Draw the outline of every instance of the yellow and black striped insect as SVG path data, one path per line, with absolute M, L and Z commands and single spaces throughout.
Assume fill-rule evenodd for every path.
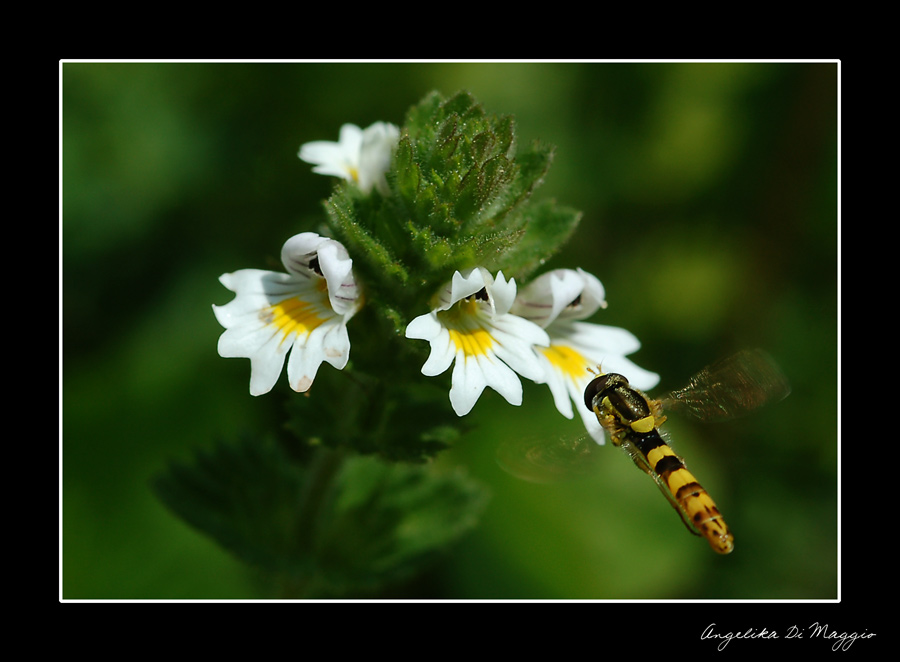
M 659 428 L 667 418 L 662 414 L 664 406 L 681 405 L 696 417 L 706 420 L 730 418 L 744 414 L 768 402 L 781 400 L 791 391 L 788 382 L 772 359 L 760 350 L 745 350 L 708 367 L 693 377 L 686 388 L 672 392 L 665 401 L 649 399 L 644 393 L 630 385 L 626 377 L 613 373 L 599 375 L 587 385 L 584 395 L 585 405 L 595 414 L 615 445 L 622 447 L 641 470 L 651 476 L 692 533 L 705 537 L 713 550 L 721 554 L 728 554 L 734 549 L 734 538 L 714 501 L 664 439 Z
M 725 420 L 743 415 L 765 404 L 781 400 L 790 393 L 789 383 L 773 359 L 761 350 L 743 350 L 704 369 L 691 378 L 687 386 L 656 401 L 630 385 L 625 375 L 599 373 L 587 386 L 584 393 L 585 406 L 596 415 L 614 445 L 623 448 L 635 464 L 652 478 L 691 532 L 706 539 L 714 551 L 726 555 L 734 549 L 734 538 L 712 498 L 685 466 L 684 461 L 670 448 L 660 427 L 665 421 L 664 410 L 682 410 L 703 421 Z M 532 442 L 518 441 L 502 446 L 498 460 L 507 471 L 528 480 L 544 480 L 543 476 L 563 470 L 567 471 L 585 455 L 593 456 L 594 443 L 589 437 Z

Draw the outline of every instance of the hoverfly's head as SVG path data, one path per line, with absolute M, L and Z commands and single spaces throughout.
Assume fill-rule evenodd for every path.
M 594 401 L 598 395 L 602 398 L 605 393 L 611 388 L 618 385 L 627 385 L 628 381 L 624 376 L 616 373 L 609 373 L 607 374 L 602 374 L 592 380 L 587 386 L 584 393 L 584 402 L 589 411 L 594 411 L 593 406 Z

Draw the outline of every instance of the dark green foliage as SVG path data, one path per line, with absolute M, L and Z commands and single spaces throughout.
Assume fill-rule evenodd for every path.
M 287 428 L 301 440 L 311 440 L 333 448 L 349 450 L 365 454 L 377 454 L 388 460 L 420 463 L 438 454 L 460 435 L 461 422 L 448 405 L 448 385 L 438 378 L 428 380 L 406 367 L 414 365 L 409 357 L 404 361 L 391 351 L 384 351 L 379 355 L 381 368 L 375 368 L 375 359 L 365 371 L 354 364 L 342 371 L 322 370 L 308 396 L 298 395 L 287 400 Z M 395 345 L 388 340 L 383 345 L 387 349 Z
M 502 268 L 507 275 L 521 278 L 539 268 L 574 232 L 581 217 L 580 213 L 556 205 L 551 201 L 544 201 L 529 207 L 525 214 L 527 218 L 528 230 L 517 243 L 500 256 L 499 250 L 492 254 L 484 253 L 483 262 L 487 268 L 491 268 L 496 264 L 497 268 Z
M 267 577 L 279 597 L 320 598 L 368 595 L 387 585 L 410 578 L 476 523 L 486 501 L 484 491 L 460 471 L 439 476 L 425 467 L 379 461 L 371 457 L 352 457 L 331 449 L 305 447 L 301 461 L 270 439 L 245 439 L 235 443 L 218 443 L 209 451 L 199 452 L 191 463 L 174 463 L 153 482 L 156 493 L 171 510 Z

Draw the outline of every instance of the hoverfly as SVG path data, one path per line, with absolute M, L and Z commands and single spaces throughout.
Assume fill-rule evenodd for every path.
M 638 468 L 651 476 L 691 533 L 706 538 L 713 550 L 721 554 L 728 554 L 734 549 L 733 536 L 713 500 L 666 442 L 660 428 L 666 419 L 664 409 L 680 409 L 701 420 L 708 421 L 731 419 L 745 414 L 767 403 L 780 401 L 790 393 L 789 383 L 773 359 L 762 350 L 745 350 L 708 366 L 692 377 L 687 386 L 659 400 L 653 399 L 631 386 L 624 375 L 599 373 L 586 387 L 584 395 L 585 406 L 595 414 L 615 445 L 623 448 Z M 554 440 L 550 443 L 513 442 L 501 447 L 500 464 L 511 473 L 528 479 L 526 465 L 533 464 L 552 470 L 568 461 L 560 462 L 560 455 L 588 455 L 593 444 L 589 436 L 576 440 Z

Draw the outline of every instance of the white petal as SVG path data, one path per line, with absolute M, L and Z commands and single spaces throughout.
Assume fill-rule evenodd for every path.
M 511 404 L 517 406 L 521 405 L 523 393 L 521 382 L 514 371 L 503 362 L 493 357 L 482 355 L 477 357 L 477 364 L 484 377 L 487 384 L 501 395 Z
M 636 365 L 624 356 L 640 349 L 640 343 L 635 336 L 625 329 L 568 320 L 559 320 L 547 329 L 553 339 L 554 344 L 569 346 L 582 355 L 594 366 L 599 366 L 604 373 L 616 372 L 625 376 L 634 387 L 644 390 L 650 389 L 658 383 L 659 376 Z
M 438 335 L 431 342 L 431 353 L 421 369 L 422 374 L 429 376 L 435 376 L 441 374 L 447 370 L 452 362 L 456 355 L 456 349 L 450 341 L 449 331 L 442 327 Z
M 306 277 L 320 277 L 310 266 L 311 261 L 317 256 L 318 249 L 330 240 L 315 233 L 305 232 L 293 236 L 286 241 L 282 248 L 281 257 L 283 263 L 288 272 Z
M 282 337 L 278 334 L 272 336 L 249 356 L 251 364 L 250 393 L 255 396 L 269 392 L 276 382 L 284 364 L 285 356 L 291 346 L 291 342 L 282 342 Z
M 585 319 L 590 316 L 600 308 L 606 308 L 605 294 L 605 290 L 600 280 L 591 274 L 579 268 L 576 270 L 582 278 L 584 283 L 584 288 L 581 295 L 581 309 L 580 319 Z
M 303 156 L 304 153 L 311 158 L 317 158 L 308 162 L 321 162 L 321 157 L 334 157 L 336 152 L 342 155 L 358 155 L 362 141 L 363 132 L 358 126 L 348 123 L 341 126 L 339 133 L 339 139 L 337 143 L 329 141 L 313 141 L 302 145 L 300 159 L 309 160 Z
M 487 384 L 483 373 L 474 361 L 467 362 L 461 351 L 457 353 L 451 380 L 452 384 L 449 395 L 452 407 L 458 416 L 463 416 L 469 413 L 480 396 Z
M 455 303 L 478 292 L 492 282 L 492 278 L 487 270 L 480 268 L 476 268 L 463 273 L 456 271 L 451 280 L 449 303 L 441 309 L 446 309 Z
M 576 271 L 565 269 L 559 269 L 546 274 L 552 303 L 551 312 L 548 318 L 548 323 L 552 323 L 561 312 L 581 295 L 585 284 Z
M 295 391 L 302 392 L 307 391 L 311 386 L 323 361 L 338 369 L 345 367 L 349 358 L 350 343 L 346 328 L 341 319 L 336 319 L 321 325 L 308 334 L 297 338 L 288 361 L 287 371 L 290 385 Z
M 362 192 L 369 193 L 374 185 L 382 195 L 387 195 L 389 191 L 385 175 L 390 168 L 393 150 L 399 140 L 399 129 L 394 125 L 382 122 L 377 122 L 363 131 L 359 154 L 359 187 Z
M 351 154 L 358 155 L 360 150 L 363 138 L 363 130 L 355 124 L 347 123 L 342 125 L 339 131 L 339 143 L 346 153 Z
M 319 266 L 326 281 L 329 293 L 329 299 L 334 310 L 342 314 L 352 315 L 358 307 L 358 290 L 352 272 L 352 261 L 343 245 L 333 240 L 328 240 L 318 247 Z
M 443 328 L 434 313 L 428 313 L 413 319 L 407 326 L 405 333 L 407 338 L 431 341 L 440 333 Z
M 542 357 L 542 363 L 545 369 L 544 379 L 550 390 L 557 410 L 566 418 L 571 419 L 574 415 L 572 405 L 572 400 L 564 377 L 557 371 L 553 367 L 548 359 Z
M 313 172 L 320 174 L 340 177 L 346 179 L 351 179 L 353 164 L 348 159 L 342 147 L 337 143 L 325 141 L 317 141 L 303 144 L 298 155 L 301 160 L 315 165 Z
M 641 368 L 625 357 L 612 355 L 599 363 L 604 373 L 617 373 L 626 377 L 631 385 L 641 390 L 649 390 L 655 387 L 659 383 L 660 379 L 658 374 Z
M 213 312 L 220 325 L 227 329 L 231 328 L 243 322 L 248 318 L 258 317 L 261 305 L 254 306 L 245 300 L 241 301 L 235 299 L 224 305 L 212 305 Z
M 317 247 L 317 253 L 319 258 L 320 268 L 325 278 L 339 282 L 342 282 L 350 276 L 352 271 L 352 261 L 343 245 L 338 241 L 327 239 Z
M 233 358 L 237 357 L 250 358 L 275 337 L 281 338 L 283 336 L 278 329 L 268 326 L 257 316 L 242 323 L 236 324 L 227 329 L 220 335 L 217 348 L 220 355 L 225 358 Z
M 549 338 L 544 330 L 532 323 L 512 315 L 504 315 L 493 319 L 493 328 L 492 335 L 497 343 L 493 352 L 511 368 L 520 375 L 538 383 L 543 382 L 545 370 L 533 348 L 534 345 L 545 346 L 549 345 Z
M 584 287 L 584 282 L 577 272 L 567 269 L 558 269 L 546 273 L 534 280 L 521 290 L 510 312 L 535 322 L 544 328 L 552 323 L 560 313 L 580 295 Z
M 588 433 L 596 443 L 603 445 L 606 443 L 607 435 L 598 420 L 595 413 L 584 406 L 584 390 L 591 379 L 574 380 L 570 379 L 565 379 L 564 387 L 567 392 L 565 395 L 567 401 L 570 403 L 568 409 L 570 413 L 566 418 L 572 418 L 572 414 L 571 401 L 575 403 L 577 411 L 583 422 Z M 551 392 L 553 389 L 552 384 L 548 382 L 551 386 Z M 554 399 L 556 399 L 556 394 L 554 391 Z M 561 385 L 564 380 L 560 380 Z
M 515 300 L 517 288 L 514 278 L 506 281 L 500 270 L 489 289 L 489 294 L 492 300 L 494 308 L 495 315 L 504 315 L 508 313 Z
M 361 138 L 360 151 L 365 152 L 368 150 L 382 150 L 386 147 L 390 148 L 398 141 L 400 133 L 398 127 L 390 123 L 382 122 L 375 122 L 362 132 Z
M 341 128 L 338 142 L 318 141 L 307 143 L 301 146 L 299 157 L 306 162 L 317 164 L 313 169 L 316 173 L 337 176 L 356 183 L 364 193 L 369 193 L 374 186 L 385 196 L 389 191 L 385 175 L 389 169 L 394 148 L 399 140 L 399 129 L 390 123 L 376 122 L 364 131 L 352 124 L 345 124 Z
M 324 356 L 324 360 L 334 367 L 340 370 L 344 368 L 349 360 L 350 344 L 349 336 L 345 322 L 335 320 L 335 322 L 315 329 L 314 333 L 324 328 L 324 336 L 322 340 L 322 349 Z
M 630 332 L 622 328 L 567 320 L 561 321 L 547 329 L 551 336 L 564 338 L 573 345 L 591 350 L 585 353 L 593 356 L 598 352 L 610 355 L 617 355 L 622 356 L 630 354 L 640 349 L 640 341 Z
M 496 355 L 501 359 L 513 370 L 520 375 L 536 383 L 543 383 L 545 379 L 545 372 L 533 350 L 511 352 L 504 347 L 497 350 Z
M 515 339 L 527 345 L 532 345 L 549 346 L 550 342 L 550 337 L 546 331 L 536 324 L 512 314 L 498 316 L 492 319 L 490 323 L 492 327 L 507 337 Z
M 362 138 L 362 131 L 357 126 L 350 124 L 344 124 L 340 130 L 339 142 L 315 141 L 302 145 L 298 155 L 300 159 L 317 165 L 312 170 L 318 174 L 336 176 L 349 181 L 356 181 L 358 175 L 360 147 Z
M 322 327 L 318 327 L 313 333 L 300 336 L 296 339 L 287 362 L 287 375 L 291 388 L 298 392 L 305 392 L 310 388 L 324 357 L 321 342 L 322 334 L 314 334 Z
M 305 292 L 308 287 L 308 281 L 304 278 L 283 273 L 254 269 L 244 269 L 231 273 L 224 274 L 218 279 L 226 288 L 237 294 L 236 299 L 219 308 L 224 308 L 241 301 L 233 308 L 241 308 L 255 305 L 259 307 L 273 303 L 287 296 L 292 296 L 300 292 Z

